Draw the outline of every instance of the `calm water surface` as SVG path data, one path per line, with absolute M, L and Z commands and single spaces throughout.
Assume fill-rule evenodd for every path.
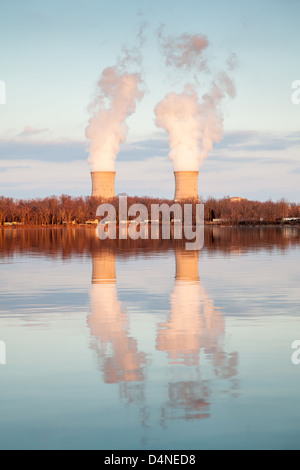
M 93 229 L 0 230 L 0 339 L 6 344 L 6 365 L 0 365 L 0 449 L 154 449 L 300 449 L 300 366 L 292 363 L 292 342 L 300 337 L 300 291 L 299 287 L 300 233 L 298 227 L 250 229 L 208 228 L 205 234 L 205 247 L 199 252 L 186 252 L 182 244 L 169 241 L 98 241 Z

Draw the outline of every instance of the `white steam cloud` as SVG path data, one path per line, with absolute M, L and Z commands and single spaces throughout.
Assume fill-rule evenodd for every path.
M 212 149 L 214 143 L 221 141 L 223 134 L 223 126 L 222 101 L 227 96 L 234 99 L 236 87 L 226 71 L 220 71 L 215 77 L 211 78 L 208 91 L 199 98 L 198 91 L 198 77 L 194 75 L 194 83 L 186 84 L 182 93 L 170 93 L 155 107 L 156 125 L 167 131 L 171 150 L 169 156 L 173 163 L 175 171 L 198 171 L 205 158 Z M 201 71 L 211 74 L 208 65 L 208 59 L 204 56 L 209 46 L 209 42 L 205 36 L 185 34 L 177 38 L 164 38 L 160 29 L 159 36 L 162 50 L 166 57 L 166 64 L 174 67 L 192 71 L 196 74 Z M 226 68 L 229 72 L 234 69 L 237 63 L 235 55 L 231 55 L 227 61 Z
M 137 103 L 141 100 L 144 94 L 142 87 L 143 81 L 140 73 L 130 73 L 125 70 L 129 66 L 130 62 L 134 62 L 138 65 L 141 59 L 138 48 L 136 47 L 133 55 L 126 49 L 124 49 L 124 56 L 118 65 L 106 68 L 102 73 L 100 78 L 97 83 L 97 88 L 96 95 L 90 106 L 90 110 L 92 115 L 86 129 L 86 136 L 89 140 L 89 162 L 92 171 L 115 171 L 115 160 L 120 149 L 120 145 L 126 141 L 128 131 L 127 118 L 135 112 Z

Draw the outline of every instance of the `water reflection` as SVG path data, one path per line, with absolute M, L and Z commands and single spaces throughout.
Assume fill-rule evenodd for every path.
M 234 229 L 229 227 L 208 227 L 205 232 L 205 244 L 201 253 L 184 251 L 184 244 L 173 240 L 100 241 L 91 228 L 63 229 L 0 230 L 0 262 L 2 266 L 0 306 L 1 338 L 7 345 L 9 364 L 2 368 L 1 411 L 3 425 L 0 430 L 2 447 L 63 447 L 82 448 L 187 448 L 298 448 L 299 420 L 299 369 L 291 361 L 291 344 L 299 330 L 299 227 Z
M 103 374 L 103 379 L 105 383 L 118 383 L 122 385 L 120 390 L 122 395 L 129 402 L 140 402 L 143 397 L 143 387 L 139 386 L 145 381 L 145 375 L 146 355 L 142 352 L 138 351 L 137 340 L 129 335 L 129 321 L 127 313 L 122 306 L 117 294 L 115 263 L 115 252 L 104 251 L 93 255 L 93 270 L 92 287 L 90 292 L 91 302 L 91 314 L 88 318 L 88 322 L 93 340 L 92 347 L 96 352 L 99 367 Z M 124 385 L 128 382 L 141 382 L 138 386 L 131 387 Z
M 148 240 L 99 240 L 96 234 L 95 228 L 74 228 L 0 229 L 0 257 L 9 257 L 21 253 L 26 253 L 59 258 L 68 258 L 74 256 L 88 256 L 99 251 L 103 247 L 108 247 L 119 255 L 128 256 L 141 252 L 162 252 L 184 247 L 184 241 L 171 239 L 167 240 L 158 239 Z M 263 250 L 267 249 L 271 251 L 277 249 L 284 250 L 300 245 L 300 232 L 298 227 L 253 227 L 249 228 L 227 227 L 205 227 L 204 247 L 201 252 L 242 252 Z
M 162 420 L 173 418 L 182 417 L 186 419 L 205 418 L 209 417 L 210 400 L 212 392 L 211 388 L 212 376 L 214 375 L 223 379 L 230 379 L 237 375 L 238 356 L 236 352 L 228 354 L 225 350 L 225 321 L 221 311 L 216 308 L 200 282 L 198 270 L 199 256 L 199 251 L 190 251 L 176 250 L 176 272 L 175 285 L 171 297 L 171 309 L 168 321 L 159 325 L 156 348 L 167 353 L 170 365 L 179 365 L 192 366 L 193 370 L 188 371 L 189 379 L 185 381 L 170 382 L 168 386 L 168 400 L 162 411 Z M 206 378 L 202 377 L 201 366 L 209 367 L 209 374 L 206 369 Z M 235 390 L 237 384 L 233 381 L 229 380 L 228 389 Z M 200 352 L 204 353 L 200 360 Z
M 165 426 L 168 419 L 191 419 L 208 418 L 210 414 L 210 404 L 213 391 L 213 380 L 217 378 L 226 382 L 222 392 L 235 392 L 237 382 L 233 380 L 237 375 L 238 357 L 236 352 L 226 353 L 225 322 L 222 313 L 214 304 L 201 284 L 198 271 L 199 259 L 199 251 L 174 250 L 176 261 L 175 285 L 170 297 L 170 308 L 169 317 L 165 323 L 158 323 L 155 334 L 156 340 L 150 355 L 138 349 L 138 339 L 130 335 L 130 326 L 129 317 L 118 296 L 116 281 L 116 253 L 112 251 L 103 251 L 93 254 L 93 268 L 92 287 L 90 292 L 91 302 L 91 313 L 88 317 L 88 323 L 93 340 L 91 346 L 96 353 L 98 367 L 106 384 L 119 384 L 120 396 L 128 403 L 140 404 L 141 414 L 146 425 L 147 406 L 146 402 L 147 370 L 150 364 L 149 357 L 155 350 L 168 357 L 168 363 L 164 393 L 161 397 L 160 414 L 160 425 Z

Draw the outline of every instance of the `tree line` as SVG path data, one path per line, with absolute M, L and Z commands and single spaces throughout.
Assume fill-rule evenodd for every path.
M 19 224 L 26 226 L 54 226 L 84 224 L 88 221 L 96 219 L 96 212 L 98 205 L 104 202 L 101 198 L 89 197 L 72 197 L 68 195 L 46 197 L 42 199 L 17 199 L 0 197 L 0 225 Z M 220 199 L 210 198 L 202 201 L 205 205 L 205 222 L 219 221 L 224 224 L 259 223 L 275 223 L 290 218 L 300 218 L 300 205 L 282 200 L 275 202 L 270 200 L 265 202 L 244 200 L 234 201 L 227 197 Z M 145 197 L 127 197 L 128 207 L 136 203 L 145 205 L 151 215 L 151 204 L 163 204 L 172 205 L 174 201 L 165 199 Z M 117 197 L 109 201 L 114 205 L 118 217 L 119 201 Z M 193 201 L 184 201 L 188 203 L 196 203 Z
M 263 222 L 273 223 L 282 221 L 282 219 L 295 218 L 300 218 L 300 205 L 295 203 L 291 203 L 283 199 L 276 202 L 269 200 L 264 202 L 258 201 L 252 201 L 245 199 L 238 201 L 233 201 L 228 196 L 221 199 L 209 198 L 205 203 L 205 221 L 212 221 L 215 219 L 221 219 L 225 224 L 226 222 L 233 224 L 252 222 L 256 223 Z

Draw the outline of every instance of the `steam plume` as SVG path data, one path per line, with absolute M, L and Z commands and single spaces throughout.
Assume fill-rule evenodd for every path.
M 155 107 L 156 125 L 166 130 L 169 138 L 170 150 L 169 157 L 173 162 L 175 171 L 198 171 L 200 167 L 214 143 L 220 141 L 223 135 L 223 126 L 222 101 L 227 95 L 232 99 L 235 95 L 235 86 L 227 72 L 221 71 L 210 79 L 210 84 L 206 93 L 199 97 L 198 92 L 198 77 L 194 76 L 194 83 L 186 84 L 182 93 L 171 92 Z M 209 42 L 205 36 L 185 34 L 176 39 L 169 38 L 165 39 L 159 30 L 159 38 L 166 57 L 166 64 L 174 67 L 192 71 L 196 73 L 203 71 L 210 73 L 207 60 L 203 55 L 209 47 Z M 236 58 L 233 54 L 227 61 L 227 70 L 232 71 L 236 65 Z
M 161 48 L 165 56 L 166 65 L 173 66 L 178 68 L 185 67 L 189 69 L 193 68 L 194 69 L 203 70 L 207 68 L 207 61 L 204 55 L 205 50 L 209 47 L 209 42 L 205 35 L 190 35 L 186 33 L 178 37 L 164 37 L 162 28 L 159 28 L 158 33 Z
M 120 148 L 120 144 L 126 141 L 128 129 L 126 119 L 135 112 L 137 102 L 142 99 L 144 92 L 141 88 L 142 80 L 140 73 L 128 73 L 125 69 L 131 60 L 129 51 L 126 49 L 126 54 L 120 64 L 115 66 L 106 68 L 102 73 L 97 85 L 97 90 L 95 98 L 90 107 L 92 115 L 86 129 L 86 136 L 89 140 L 89 161 L 92 171 L 115 171 L 115 160 Z M 136 56 L 131 59 L 137 62 L 140 60 Z

